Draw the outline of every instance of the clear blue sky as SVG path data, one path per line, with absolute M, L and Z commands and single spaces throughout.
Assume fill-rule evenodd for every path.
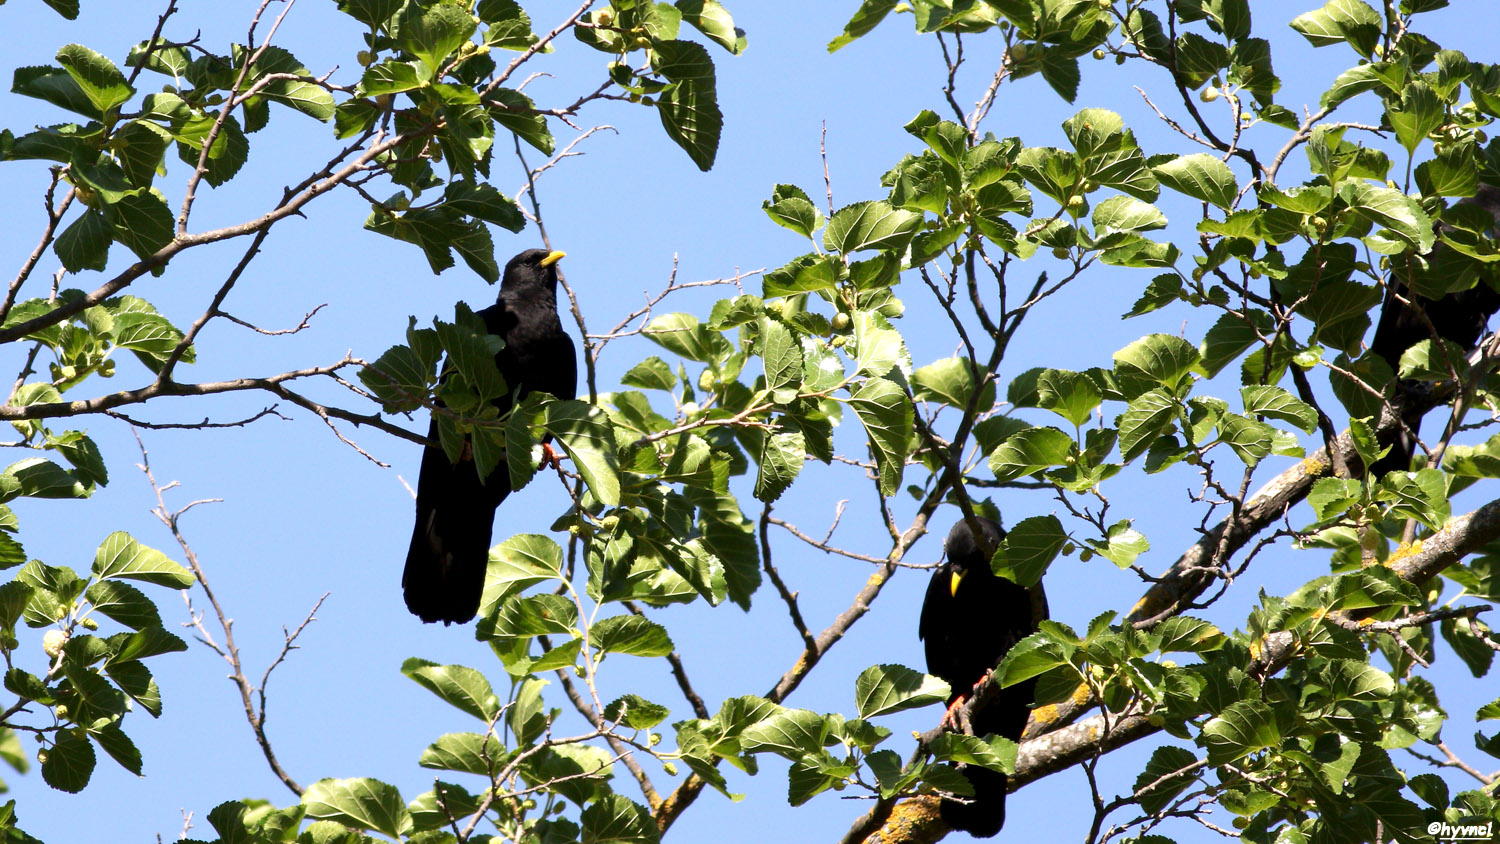
M 421 750 L 441 733 L 472 729 L 474 723 L 398 673 L 407 656 L 477 666 L 499 684 L 504 672 L 470 630 L 420 625 L 401 604 L 399 581 L 413 505 L 398 476 L 415 482 L 420 448 L 373 430 L 342 429 L 391 468 L 382 470 L 339 442 L 315 417 L 283 403 L 290 423 L 269 419 L 239 430 L 143 433 L 158 480 L 181 482 L 168 504 L 222 497 L 187 516 L 183 527 L 235 621 L 238 642 L 254 678 L 280 649 L 282 625 L 296 625 L 324 592 L 332 592 L 298 650 L 272 679 L 268 728 L 284 766 L 305 784 L 321 777 L 372 776 L 397 785 L 408 800 L 431 787 L 433 773 L 415 765 Z M 805 250 L 798 237 L 769 223 L 759 207 L 776 182 L 792 182 L 823 196 L 820 129 L 823 125 L 836 205 L 883 195 L 878 177 L 917 143 L 899 127 L 924 107 L 942 111 L 942 65 L 935 40 L 914 35 L 905 15 L 832 57 L 824 49 L 858 3 L 745 0 L 729 4 L 751 45 L 738 59 L 712 47 L 726 127 L 715 170 L 704 175 L 663 136 L 654 113 L 615 102 L 592 105 L 578 120 L 619 129 L 592 137 L 539 183 L 545 217 L 593 331 L 607 329 L 665 283 L 677 256 L 680 281 L 776 267 Z M 197 363 L 178 376 L 205 382 L 334 362 L 348 350 L 370 360 L 403 335 L 408 315 L 449 317 L 456 299 L 487 306 L 495 291 L 461 265 L 435 277 L 417 249 L 361 230 L 369 206 L 347 190 L 318 199 L 303 218 L 280 223 L 225 308 L 263 327 L 289 327 L 324 302 L 309 331 L 270 339 L 217 320 L 200 338 Z M 145 778 L 136 778 L 102 757 L 91 786 L 77 797 L 49 790 L 40 776 L 5 773 L 26 829 L 46 841 L 176 839 L 190 810 L 197 837 L 212 838 L 204 815 L 221 800 L 242 797 L 294 800 L 265 768 L 219 658 L 196 644 L 188 653 L 152 660 L 166 703 L 160 721 L 135 713 L 124 725 L 145 755 Z M 83 570 L 107 533 L 120 528 L 180 559 L 169 534 L 147 513 L 155 503 L 126 425 L 99 416 L 82 421 L 110 461 L 111 483 L 89 502 L 15 502 L 28 555 Z M 801 652 L 784 607 L 767 585 L 748 614 L 730 605 L 674 607 L 661 612 L 709 709 L 727 696 L 766 692 Z M 1149 331 L 1179 332 L 1190 311 L 1173 309 L 1129 322 L 1119 320 L 1145 281 L 1138 271 L 1099 269 L 1034 314 L 1001 373 L 1002 382 L 1036 364 L 1084 370 Z M 679 841 L 834 841 L 867 806 L 828 792 L 797 811 L 785 805 L 785 764 L 766 758 L 758 778 L 729 773 L 740 804 L 706 793 L 669 834 Z M 1163 93 L 1164 75 L 1087 61 L 1077 104 L 1062 103 L 1036 76 L 1003 87 L 986 128 L 1033 145 L 1066 145 L 1058 125 L 1079 107 L 1119 110 L 1148 153 L 1199 151 L 1163 129 L 1130 86 Z M 36 0 L 0 5 L 0 80 L 20 66 L 51 63 L 58 46 L 81 42 L 121 63 L 130 46 L 148 35 L 163 4 L 84 1 L 84 19 L 66 23 Z M 906 571 L 787 703 L 821 711 L 852 711 L 854 676 L 877 661 L 923 665 L 914 628 L 925 575 Z M 277 108 L 238 179 L 199 195 L 194 230 L 251 219 L 331 153 L 331 128 Z M 1193 538 L 1187 492 L 1198 482 L 1181 467 L 1143 480 L 1130 473 L 1105 491 L 1153 542 L 1143 567 L 1163 570 Z M 821 534 L 839 498 L 853 499 L 838 539 L 856 550 L 884 554 L 882 534 L 866 516 L 874 493 L 856 474 L 811 464 L 776 512 Z M 1345 50 L 1311 51 L 1284 23 L 1316 3 L 1256 2 L 1256 33 L 1275 40 L 1281 103 L 1300 112 L 1353 57 Z M 815 631 L 844 609 L 870 572 L 866 564 L 821 555 L 778 538 L 775 558 Z M 1072 840 L 1086 832 L 1087 784 L 1076 768 L 1032 785 L 1011 800 L 1006 840 Z M 358 29 L 326 0 L 301 0 L 275 40 L 313 70 L 352 84 Z M 131 289 L 184 326 L 198 314 L 243 248 L 228 244 L 191 251 Z M 1101 610 L 1127 610 L 1143 587 L 1129 571 L 1063 559 L 1048 577 L 1053 616 L 1080 628 Z M 0 232 L 0 253 L 17 267 L 40 234 L 44 162 L 0 165 L 0 188 L 14 209 Z M 597 85 L 607 58 L 564 36 L 528 91 L 543 104 L 564 103 Z M 1320 554 L 1271 553 L 1210 617 L 1240 627 L 1256 584 L 1281 593 L 1326 570 Z M 221 50 L 242 39 L 256 3 L 186 2 L 166 34 Z M 1477 60 L 1494 60 L 1500 9 L 1470 0 L 1429 18 L 1428 34 Z M 954 341 L 919 282 L 907 281 L 902 329 L 918 365 L 952 354 Z M 1467 748 L 1473 708 L 1493 697 L 1446 651 L 1433 671 L 1451 716 L 1450 740 Z M 636 666 L 625 656 L 603 676 L 610 696 L 633 691 L 672 707 L 674 720 L 690 714 L 661 660 Z M 243 418 L 273 400 L 243 395 L 206 400 L 165 399 L 130 412 L 155 421 Z M 495 538 L 545 529 L 566 504 L 555 488 L 537 483 L 501 508 Z M 997 37 L 971 38 L 959 102 L 972 103 L 1000 58 Z M 0 124 L 15 131 L 64 119 L 45 103 L 5 94 Z M 1115 753 L 1100 765 L 1107 796 L 1128 789 L 1152 744 Z M 899 753 L 940 715 L 935 708 L 885 719 Z M 1048 496 L 1007 491 L 996 497 L 1009 521 L 1057 509 Z M 651 348 L 620 342 L 601 365 L 602 390 Z M 85 389 L 121 389 L 145 383 L 145 371 L 123 360 L 117 377 Z M 495 234 L 500 258 L 539 243 L 531 230 Z M 529 3 L 538 31 L 555 25 L 574 5 Z M 495 182 L 509 194 L 524 181 L 514 158 L 498 156 Z M 670 299 L 663 308 L 706 314 L 717 293 Z M 172 160 L 163 186 L 175 210 L 188 167 Z M 932 563 L 940 553 L 938 536 L 924 539 L 908 560 Z M 169 626 L 187 617 L 176 596 L 158 593 Z M 1251 132 L 1252 143 L 1279 146 L 1284 132 L 1268 125 Z M 1165 197 L 1173 220 L 1194 220 L 1192 204 Z M 50 253 L 39 266 L 33 296 L 57 265 Z M 316 395 L 364 410 L 355 400 L 321 388 Z M 23 658 L 40 667 L 40 648 L 27 639 Z M 1286 464 L 1274 458 L 1258 477 L 1263 481 Z M 638 797 L 623 770 L 616 787 Z M 566 126 L 552 125 L 561 145 L 572 137 Z M 88 289 L 100 282 L 92 276 L 67 282 Z M 2 360 L 15 371 L 19 349 Z

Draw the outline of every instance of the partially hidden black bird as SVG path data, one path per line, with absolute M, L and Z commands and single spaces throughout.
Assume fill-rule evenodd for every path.
M 496 507 L 512 492 L 506 461 L 481 479 L 466 442 L 461 459 L 453 464 L 439 445 L 429 444 L 424 450 L 416 496 L 416 521 L 401 583 L 407 608 L 424 622 L 464 623 L 476 616 L 481 600 Z M 557 263 L 565 253 L 532 248 L 517 255 L 506 264 L 496 304 L 477 312 L 489 332 L 505 342 L 494 358 L 510 392 L 494 401 L 503 410 L 533 392 L 549 393 L 559 398 L 573 399 L 577 384 L 576 347 L 563 329 L 557 310 Z M 436 444 L 439 435 L 436 417 L 427 432 L 429 440 Z
M 1031 593 L 1026 588 L 994 574 L 967 522 L 962 520 L 953 526 L 946 540 L 947 561 L 935 571 L 927 590 L 919 619 L 919 636 L 924 642 L 928 672 L 950 683 L 949 712 L 963 703 L 974 688 L 1014 645 L 1036 630 Z M 946 825 L 978 837 L 992 837 L 1003 827 L 1008 776 L 973 764 L 963 770 L 975 792 L 967 803 L 944 799 L 939 810 Z M 998 734 L 1018 742 L 1025 728 L 1036 688 L 1034 679 L 1002 689 L 970 718 L 975 736 Z M 996 548 L 1006 532 L 994 521 L 978 518 L 989 548 Z
M 1415 294 L 1406 276 L 1418 271 L 1428 276 L 1426 287 L 1449 285 L 1480 267 L 1480 263 L 1440 241 L 1420 265 L 1413 256 L 1405 268 L 1398 266 L 1392 276 L 1370 346 L 1371 351 L 1385 361 L 1393 371 L 1399 371 L 1400 358 L 1410 346 L 1434 336 L 1452 342 L 1466 353 L 1473 348 L 1487 329 L 1489 320 L 1500 308 L 1500 294 L 1481 276 L 1469 288 L 1452 292 L 1434 299 Z M 1402 430 L 1397 432 L 1390 453 L 1371 467 L 1372 474 L 1408 469 L 1416 443 Z M 1460 200 L 1459 205 L 1473 205 L 1488 212 L 1500 222 L 1500 188 L 1481 184 L 1473 197 Z M 1414 431 L 1420 423 L 1422 414 L 1407 414 L 1403 421 Z M 1436 228 L 1440 232 L 1453 230 L 1440 222 Z

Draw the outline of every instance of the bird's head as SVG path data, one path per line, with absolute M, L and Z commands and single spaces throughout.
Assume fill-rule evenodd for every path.
M 557 281 L 556 263 L 565 256 L 565 252 L 542 249 L 530 249 L 517 254 L 507 264 L 504 271 L 501 284 L 502 289 L 533 287 L 549 290 L 553 290 Z
M 951 529 L 945 541 L 945 546 L 951 570 L 950 591 L 956 595 L 962 580 L 972 572 L 981 571 L 987 574 L 990 570 L 989 558 L 981 549 L 981 545 L 976 539 L 965 520 L 960 519 Z M 997 547 L 1006 534 L 997 522 L 976 516 L 984 535 L 984 546 L 993 549 Z

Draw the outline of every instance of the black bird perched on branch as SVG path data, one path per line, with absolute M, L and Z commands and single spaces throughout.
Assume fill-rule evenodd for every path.
M 965 520 L 954 525 L 946 540 L 947 561 L 935 571 L 927 590 L 919 620 L 919 637 L 924 641 L 928 672 L 950 683 L 949 713 L 962 704 L 973 689 L 1015 644 L 1036 630 L 1031 593 L 1026 588 L 992 573 L 989 560 Z M 998 834 L 1005 820 L 1006 774 L 970 764 L 965 773 L 975 793 L 967 804 L 945 799 L 940 805 L 941 816 L 949 826 L 982 838 Z M 970 718 L 974 735 L 998 734 L 1017 741 L 1026 727 L 1036 681 L 1030 680 L 1002 689 Z M 994 550 L 1006 533 L 995 521 L 978 518 L 987 547 Z
M 1487 329 L 1489 320 L 1500 308 L 1500 295 L 1482 276 L 1469 288 L 1448 293 L 1434 299 L 1420 295 L 1412 289 L 1413 274 L 1422 273 L 1427 288 L 1447 286 L 1478 267 L 1479 262 L 1459 252 L 1440 240 L 1421 265 L 1415 256 L 1407 256 L 1405 267 L 1398 266 L 1391 280 L 1369 349 L 1399 373 L 1401 355 L 1411 346 L 1423 340 L 1439 338 L 1453 343 L 1466 353 L 1474 347 Z M 1397 432 L 1390 453 L 1370 468 L 1372 474 L 1408 469 L 1416 445 L 1403 429 Z M 1489 212 L 1495 221 L 1500 221 L 1500 188 L 1480 184 L 1474 196 L 1459 201 L 1459 206 L 1475 206 Z M 1421 414 L 1408 414 L 1404 421 L 1413 431 L 1420 423 Z M 1452 227 L 1439 223 L 1437 230 L 1452 232 Z M 1433 364 L 1441 360 L 1434 349 Z
M 480 478 L 467 443 L 459 463 L 452 463 L 438 444 L 438 424 L 435 416 L 427 433 L 431 443 L 424 450 L 416 497 L 416 521 L 402 580 L 407 608 L 424 622 L 465 623 L 474 617 L 480 605 L 496 507 L 512 492 L 509 473 L 504 459 L 487 477 Z M 556 309 L 557 262 L 565 253 L 534 249 L 519 253 L 506 264 L 496 304 L 477 312 L 489 332 L 505 342 L 494 358 L 510 392 L 494 403 L 505 410 L 532 392 L 545 392 L 566 400 L 575 397 L 577 381 L 576 350 L 572 339 L 564 332 Z

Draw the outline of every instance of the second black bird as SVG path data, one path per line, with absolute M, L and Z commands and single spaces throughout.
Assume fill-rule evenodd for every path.
M 1036 630 L 1029 590 L 992 572 L 989 561 L 965 520 L 954 525 L 946 540 L 947 561 L 935 571 L 927 590 L 919 620 L 919 637 L 924 641 L 928 672 L 947 681 L 952 690 L 950 709 L 964 702 L 970 692 L 1015 644 Z M 1000 831 L 1005 820 L 1006 774 L 969 764 L 964 772 L 975 792 L 967 804 L 945 799 L 940 805 L 941 818 L 951 827 L 979 837 L 991 837 Z M 1034 679 L 1004 688 L 971 718 L 974 735 L 998 734 L 1017 742 L 1024 731 L 1034 695 Z M 997 523 L 978 518 L 988 548 L 995 549 L 1006 534 Z
M 476 616 L 481 599 L 496 507 L 511 493 L 511 483 L 505 460 L 481 479 L 466 443 L 461 459 L 454 464 L 436 444 L 425 447 L 416 495 L 416 521 L 402 579 L 405 602 L 409 610 L 425 622 L 464 623 Z M 562 328 L 556 306 L 557 262 L 565 253 L 535 248 L 518 254 L 506 264 L 496 305 L 478 311 L 489 333 L 502 338 L 504 346 L 494 358 L 510 392 L 494 402 L 505 410 L 531 392 L 544 392 L 566 400 L 575 397 L 577 378 L 575 345 Z M 435 443 L 439 435 L 436 417 L 427 435 Z

